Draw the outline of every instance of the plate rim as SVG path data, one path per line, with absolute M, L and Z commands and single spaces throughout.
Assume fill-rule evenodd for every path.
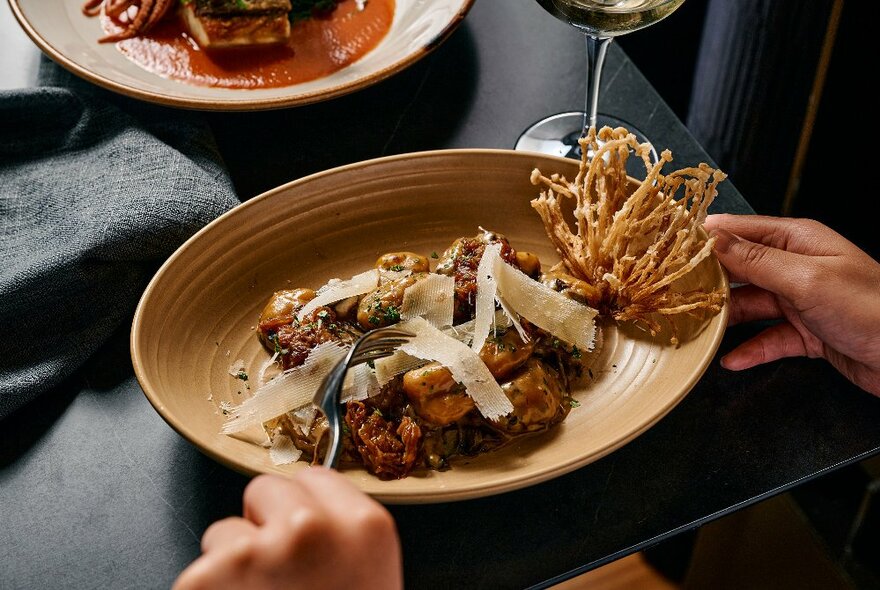
M 34 44 L 46 55 L 65 69 L 81 78 L 98 86 L 125 96 L 164 106 L 201 111 L 227 111 L 231 112 L 273 110 L 307 105 L 335 99 L 374 85 L 404 70 L 425 57 L 445 42 L 459 27 L 477 0 L 464 0 L 455 15 L 437 35 L 417 50 L 412 52 L 390 65 L 350 82 L 332 87 L 327 90 L 309 92 L 290 96 L 256 99 L 224 99 L 177 96 L 170 94 L 139 89 L 94 72 L 68 57 L 40 34 L 25 16 L 20 4 L 21 0 L 6 0 L 17 22 Z
M 161 277 L 191 245 L 227 218 L 291 188 L 332 174 L 402 160 L 461 155 L 500 155 L 525 159 L 541 158 L 571 165 L 573 159 L 536 152 L 496 148 L 450 148 L 403 153 L 362 160 L 312 173 L 274 187 L 233 207 L 205 225 L 179 246 L 157 269 L 140 297 L 131 322 L 129 342 L 130 357 L 135 376 L 141 389 L 154 409 L 170 427 L 202 453 L 225 466 L 247 477 L 254 477 L 264 473 L 239 460 L 224 455 L 199 443 L 184 423 L 167 412 L 149 384 L 144 363 L 138 348 L 138 338 L 142 329 L 144 310 Z M 678 394 L 669 398 L 662 408 L 637 428 L 615 438 L 586 458 L 580 457 L 556 465 L 554 469 L 540 472 L 524 478 L 502 481 L 495 485 L 470 485 L 451 491 L 439 487 L 437 493 L 425 493 L 414 495 L 396 493 L 366 492 L 374 499 L 388 505 L 408 505 L 451 502 L 481 498 L 521 489 L 557 478 L 593 463 L 626 445 L 643 434 L 665 417 L 690 393 L 704 375 L 721 345 L 729 316 L 730 283 L 727 272 L 713 254 L 709 260 L 719 269 L 726 300 L 721 309 L 710 321 L 718 321 L 718 335 L 709 347 L 705 348 L 699 358 L 698 368 L 681 385 Z

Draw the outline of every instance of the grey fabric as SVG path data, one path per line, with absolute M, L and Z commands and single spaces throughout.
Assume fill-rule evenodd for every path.
M 142 291 L 162 261 L 199 228 L 239 202 L 207 127 L 199 113 L 165 108 L 122 97 L 78 79 L 44 58 L 38 88 L 0 92 L 0 420 L 72 374 L 115 331 L 130 321 Z

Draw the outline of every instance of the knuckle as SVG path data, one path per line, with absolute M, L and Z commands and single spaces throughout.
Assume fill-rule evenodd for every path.
M 301 547 L 313 545 L 328 534 L 331 529 L 329 520 L 322 514 L 314 510 L 299 510 L 294 513 L 283 523 L 267 532 L 264 542 L 275 550 L 280 558 L 294 553 Z
M 747 267 L 757 267 L 762 265 L 767 253 L 767 248 L 762 245 L 750 242 L 740 241 L 738 245 L 740 249 L 740 256 Z
M 353 529 L 358 531 L 362 531 L 366 536 L 373 537 L 383 537 L 396 534 L 396 525 L 390 513 L 378 506 L 369 505 L 355 511 L 350 515 Z
M 273 485 L 276 479 L 275 477 L 263 474 L 257 476 L 250 481 L 245 488 L 243 495 L 243 502 L 246 506 L 254 502 L 265 493 L 265 491 Z

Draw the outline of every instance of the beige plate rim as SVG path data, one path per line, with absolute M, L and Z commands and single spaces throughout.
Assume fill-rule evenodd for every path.
M 418 50 L 412 52 L 393 64 L 354 81 L 324 90 L 272 98 L 256 99 L 224 100 L 191 97 L 140 90 L 96 73 L 69 58 L 36 30 L 26 18 L 20 6 L 20 0 L 7 0 L 18 23 L 31 40 L 54 61 L 72 73 L 99 86 L 126 96 L 162 105 L 194 110 L 229 111 L 272 110 L 311 104 L 347 95 L 382 81 L 403 70 L 423 58 L 445 42 L 464 20 L 476 0 L 464 0 L 462 7 L 437 36 Z
M 207 456 L 246 476 L 255 476 L 262 473 L 237 458 L 225 456 L 200 444 L 194 432 L 181 420 L 165 411 L 150 381 L 138 346 L 143 317 L 149 305 L 155 287 L 163 275 L 189 247 L 231 215 L 237 215 L 278 193 L 285 192 L 298 185 L 341 172 L 399 160 L 413 160 L 445 155 L 501 155 L 528 160 L 536 156 L 570 164 L 570 159 L 542 154 L 504 149 L 472 148 L 468 149 L 447 149 L 413 152 L 365 160 L 317 172 L 278 186 L 248 200 L 219 216 L 186 240 L 159 268 L 144 291 L 133 316 L 130 335 L 130 353 L 135 375 L 145 395 L 155 410 L 171 428 Z M 678 394 L 669 398 L 666 404 L 647 421 L 609 441 L 586 458 L 575 456 L 571 460 L 554 464 L 553 469 L 511 481 L 507 480 L 495 484 L 466 487 L 452 491 L 444 490 L 432 495 L 407 496 L 369 492 L 376 499 L 387 504 L 424 504 L 474 499 L 520 489 L 564 475 L 595 461 L 626 445 L 655 425 L 683 400 L 702 377 L 720 346 L 723 334 L 728 321 L 729 305 L 724 305 L 718 315 L 712 345 L 704 349 L 699 361 L 686 380 L 681 383 Z M 722 285 L 728 297 L 730 287 L 726 272 L 713 257 L 721 271 Z

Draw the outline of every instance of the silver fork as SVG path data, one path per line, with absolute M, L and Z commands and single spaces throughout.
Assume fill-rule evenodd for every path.
M 338 463 L 342 445 L 342 421 L 340 396 L 347 370 L 354 366 L 389 356 L 402 344 L 408 341 L 414 334 L 398 329 L 394 325 L 369 331 L 357 339 L 343 359 L 339 361 L 323 380 L 314 397 L 313 401 L 326 417 L 329 423 L 331 439 L 322 465 L 327 468 L 335 468 Z

